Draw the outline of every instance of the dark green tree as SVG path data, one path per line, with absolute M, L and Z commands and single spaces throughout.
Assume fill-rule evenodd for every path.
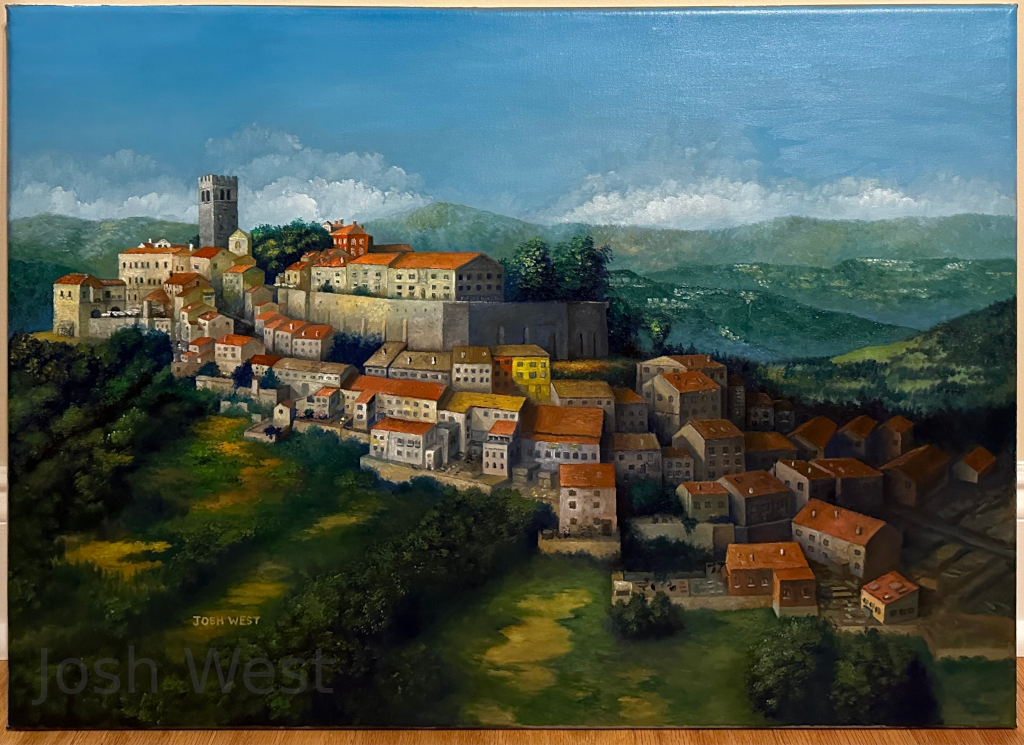
M 234 385 L 239 388 L 247 388 L 251 386 L 253 377 L 252 363 L 248 361 L 236 367 L 231 375 Z
M 539 238 L 534 238 L 519 246 L 506 265 L 506 295 L 510 300 L 526 302 L 541 302 L 559 298 L 558 277 L 546 242 Z
M 277 275 L 308 252 L 330 249 L 333 244 L 328 232 L 320 225 L 298 219 L 288 224 L 279 226 L 261 225 L 253 229 L 253 254 L 258 266 L 265 271 L 267 283 L 272 284 Z
M 682 609 L 673 605 L 665 593 L 658 591 L 649 602 L 643 595 L 633 595 L 627 603 L 612 603 L 608 610 L 609 621 L 614 632 L 622 638 L 634 640 L 663 638 L 679 631 L 684 627 Z
M 272 368 L 268 368 L 266 372 L 260 380 L 259 385 L 260 389 L 275 390 L 282 384 Z
M 609 246 L 595 247 L 593 237 L 580 235 L 556 246 L 552 258 L 559 287 L 559 299 L 570 301 L 601 301 L 606 298 L 608 291 L 608 265 L 612 258 L 612 251 Z
M 220 377 L 221 375 L 220 369 L 214 361 L 208 361 L 199 368 L 196 373 L 197 376 L 203 376 Z

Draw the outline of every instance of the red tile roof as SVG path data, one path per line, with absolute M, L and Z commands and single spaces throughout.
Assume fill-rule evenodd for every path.
M 71 285 L 86 285 L 94 287 L 102 287 L 102 283 L 96 278 L 91 275 L 82 273 L 72 273 L 63 276 L 55 280 L 54 284 Z
M 697 494 L 727 494 L 728 490 L 723 485 L 716 481 L 691 481 L 687 482 L 683 482 L 680 486 L 688 493 L 692 495 Z
M 226 250 L 219 247 L 213 247 L 209 246 L 198 249 L 190 254 L 193 257 L 205 259 L 211 259 L 217 256 L 221 252 Z
M 631 389 L 627 388 L 612 388 L 616 403 L 633 404 L 644 404 L 646 403 L 644 398 Z
M 523 417 L 523 432 L 539 435 L 543 439 L 553 441 L 550 436 L 579 436 L 593 438 L 597 441 L 601 437 L 604 419 L 604 413 L 602 409 L 594 407 L 561 407 L 541 405 L 528 408 Z
M 348 255 L 343 252 L 338 252 L 331 255 L 322 257 L 314 263 L 314 267 L 345 267 L 348 262 Z
M 518 421 L 512 420 L 497 420 L 492 426 L 489 431 L 489 434 L 492 434 L 506 436 L 513 436 L 515 433 L 518 426 Z
M 668 355 L 669 358 L 689 369 L 697 369 L 711 367 L 725 367 L 722 363 L 716 361 L 706 354 L 695 354 L 691 355 Z
M 349 386 L 350 390 L 365 392 L 371 392 L 397 396 L 437 401 L 443 396 L 447 387 L 444 384 L 413 380 L 382 378 L 372 376 L 360 375 Z
M 259 320 L 268 321 L 278 317 L 281 318 L 287 318 L 276 311 L 268 310 L 257 315 L 254 320 Z
M 747 452 L 791 450 L 796 451 L 795 446 L 783 435 L 777 432 L 767 431 L 753 431 L 744 433 L 745 448 Z
M 263 354 L 253 356 L 250 360 L 252 365 L 259 365 L 271 367 L 283 358 L 277 355 Z
M 282 325 L 275 328 L 276 332 L 294 334 L 308 325 L 308 322 L 301 320 L 288 319 L 287 322 Z
M 226 273 L 234 273 L 241 274 L 246 272 L 252 269 L 259 269 L 255 264 L 237 264 L 228 269 Z
M 170 299 L 164 290 L 158 288 L 146 295 L 142 301 L 157 302 L 169 305 L 170 303 Z
M 995 464 L 996 460 L 995 456 L 984 447 L 979 446 L 963 457 L 960 461 L 980 475 L 988 470 Z
M 887 428 L 898 434 L 900 434 L 912 428 L 913 424 L 903 416 L 897 415 L 892 417 L 881 425 L 882 426 Z
M 329 325 L 323 325 L 311 324 L 301 329 L 296 338 L 305 339 L 314 339 L 319 340 L 334 333 L 334 328 Z
M 212 337 L 203 336 L 205 337 L 199 337 L 190 342 L 190 346 L 197 346 L 201 347 L 210 344 L 215 343 L 216 340 Z
M 884 521 L 816 499 L 810 499 L 793 519 L 793 524 L 802 526 L 810 530 L 815 530 L 857 545 L 865 546 L 876 533 L 887 524 Z
M 688 448 L 680 446 L 667 446 L 661 448 L 662 455 L 663 459 L 673 458 L 680 459 L 693 459 L 693 455 Z
M 118 279 L 99 279 L 100 283 L 105 286 L 125 286 L 126 284 L 124 280 Z
M 252 341 L 257 341 L 255 338 L 231 333 L 232 334 L 226 334 L 216 340 L 218 344 L 233 346 L 243 346 Z
M 607 463 L 596 463 L 592 464 L 559 464 L 559 487 L 594 488 L 613 488 L 615 484 L 615 469 L 613 464 Z
M 349 265 L 376 265 L 389 266 L 403 254 L 395 253 L 368 253 L 351 261 Z
M 171 254 L 177 253 L 181 248 L 181 246 L 161 247 L 156 247 L 151 246 L 147 247 L 133 247 L 120 252 L 120 256 L 128 254 L 133 255 Z
M 218 311 L 209 311 L 200 315 L 199 319 L 207 321 L 213 320 L 221 315 Z
M 818 416 L 806 422 L 795 429 L 790 433 L 790 437 L 801 437 L 809 442 L 819 448 L 824 448 L 828 443 L 836 432 L 837 426 L 833 421 L 823 416 Z
M 897 469 L 907 478 L 917 483 L 925 482 L 947 467 L 949 460 L 947 455 L 932 445 L 928 444 L 910 451 L 881 467 L 883 472 L 892 469 Z
M 341 390 L 337 387 L 329 386 L 325 386 L 320 389 L 314 394 L 317 397 L 330 397 Z
M 775 570 L 798 569 L 810 569 L 798 542 L 778 542 L 776 543 L 729 544 L 727 548 L 726 561 L 726 566 L 729 571 L 740 569 L 770 569 Z
M 331 230 L 330 235 L 334 236 L 359 235 L 368 235 L 364 229 L 355 222 L 351 224 Z
M 456 269 L 480 257 L 483 253 L 447 252 L 405 252 L 398 255 L 398 259 L 391 267 L 398 269 Z
M 609 433 L 605 435 L 602 445 L 606 450 L 616 451 L 660 450 L 661 447 L 656 435 L 652 433 Z
M 854 458 L 830 458 L 828 459 L 814 459 L 812 463 L 839 478 L 860 478 L 881 477 L 881 473 L 870 466 Z
M 756 470 L 723 476 L 718 482 L 727 487 L 732 486 L 730 490 L 746 499 L 772 494 L 788 493 L 788 487 L 765 470 Z
M 422 436 L 426 434 L 436 425 L 431 422 L 416 422 L 388 417 L 373 425 L 371 429 L 377 431 L 385 431 L 403 434 L 410 434 Z
M 691 420 L 685 426 L 692 427 L 704 440 L 738 437 L 743 437 L 743 432 L 736 427 L 733 423 L 725 419 L 714 419 L 712 420 Z
M 818 480 L 833 480 L 835 476 L 814 464 L 804 460 L 794 460 L 782 459 L 777 462 L 786 466 L 792 469 L 804 477 L 811 481 Z
M 907 579 L 897 571 L 891 571 L 866 584 L 861 589 L 883 605 L 887 605 L 901 598 L 906 597 L 919 589 L 917 585 Z
M 848 431 L 857 435 L 861 438 L 865 438 L 873 431 L 877 424 L 876 420 L 866 415 L 860 415 L 838 429 L 841 434 Z
M 205 278 L 200 274 L 192 272 L 185 272 L 181 273 L 175 273 L 163 282 L 166 285 L 183 286 L 197 279 L 201 280 L 205 282 Z
M 669 372 L 661 373 L 660 376 L 668 382 L 673 388 L 682 393 L 686 393 L 700 391 L 711 391 L 716 390 L 720 387 L 704 373 L 697 371 L 692 372 Z

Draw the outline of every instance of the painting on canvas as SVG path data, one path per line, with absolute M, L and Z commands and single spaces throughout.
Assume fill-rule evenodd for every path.
M 9 208 L 10 726 L 20 728 L 399 727 L 1014 726 L 1016 229 L 1014 6 L 635 10 L 447 10 L 360 8 L 22 6 L 9 8 Z

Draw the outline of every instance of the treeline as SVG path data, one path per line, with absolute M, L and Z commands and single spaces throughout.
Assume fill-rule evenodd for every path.
M 579 235 L 551 247 L 541 238 L 533 238 L 517 247 L 511 257 L 503 262 L 506 271 L 505 294 L 507 300 L 525 302 L 572 301 L 602 301 L 606 299 L 608 288 L 608 266 L 613 256 L 609 246 L 596 247 L 592 236 Z
M 333 246 L 329 233 L 319 224 L 296 219 L 290 223 L 276 226 L 265 224 L 258 226 L 252 230 L 253 248 L 253 255 L 259 267 L 265 271 L 267 284 L 273 284 L 277 275 L 285 271 L 287 267 L 300 259 L 306 252 L 326 250 Z
M 172 350 L 168 336 L 157 332 L 146 333 L 134 327 L 117 331 L 111 338 L 95 346 L 45 342 L 21 333 L 11 339 L 9 360 L 10 512 L 19 529 L 11 532 L 9 599 L 12 629 L 26 622 L 43 602 L 53 562 L 60 554 L 59 536 L 93 528 L 122 511 L 130 497 L 125 478 L 136 468 L 141 457 L 181 435 L 198 416 L 213 410 L 215 396 L 171 375 Z
M 829 620 L 822 618 L 787 619 L 750 649 L 746 681 L 747 695 L 754 709 L 774 721 L 789 725 L 854 726 L 858 725 L 931 726 L 942 723 L 931 677 L 924 663 L 907 638 L 880 634 L 876 628 L 861 634 L 839 634 Z

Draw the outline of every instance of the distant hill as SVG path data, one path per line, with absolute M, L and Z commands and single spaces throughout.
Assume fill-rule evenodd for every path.
M 788 217 L 729 229 L 693 231 L 573 224 L 544 226 L 461 205 L 434 203 L 403 215 L 367 223 L 367 228 L 381 243 L 408 242 L 420 250 L 486 251 L 499 258 L 506 256 L 520 243 L 534 236 L 556 241 L 581 232 L 589 232 L 599 244 L 611 245 L 616 255 L 616 266 L 642 273 L 673 270 L 686 265 L 753 263 L 796 264 L 825 267 L 851 259 L 866 258 L 909 260 L 938 258 L 983 259 L 1010 259 L 1015 258 L 1016 230 L 1014 217 L 965 214 L 940 218 L 907 218 L 873 221 L 843 221 Z
M 58 278 L 76 270 L 72 267 L 46 262 L 25 262 L 13 258 L 9 264 L 8 334 L 38 331 L 52 328 L 53 322 L 52 308 L 53 282 Z
M 669 330 L 664 342 L 677 347 L 695 346 L 700 351 L 761 361 L 810 356 L 831 356 L 866 345 L 885 344 L 910 337 L 914 329 L 871 321 L 852 314 L 821 310 L 784 297 L 760 290 L 733 290 L 692 286 L 682 287 L 656 282 L 626 270 L 614 270 L 611 276 L 612 292 L 627 303 L 648 327 L 652 321 Z
M 702 265 L 681 265 L 674 270 L 649 274 L 653 279 L 675 285 L 713 287 L 735 290 L 760 290 L 787 297 L 818 308 L 855 314 L 872 320 L 923 329 L 1012 296 L 1016 290 L 1016 263 L 1013 259 L 969 260 L 928 259 L 916 260 L 849 259 L 831 267 L 768 264 Z
M 10 221 L 9 230 L 10 258 L 30 262 L 49 262 L 107 277 L 117 277 L 117 253 L 140 242 L 163 237 L 174 243 L 187 243 L 199 233 L 197 225 L 138 217 L 113 220 L 94 221 L 52 214 L 42 214 Z
M 907 339 L 892 344 L 859 349 L 831 359 L 801 361 L 764 367 L 760 373 L 783 392 L 798 395 L 808 401 L 854 401 L 859 398 L 876 399 L 893 408 L 910 408 L 924 411 L 1004 406 L 1013 402 L 1016 394 L 1016 298 L 1012 297 L 938 325 Z

